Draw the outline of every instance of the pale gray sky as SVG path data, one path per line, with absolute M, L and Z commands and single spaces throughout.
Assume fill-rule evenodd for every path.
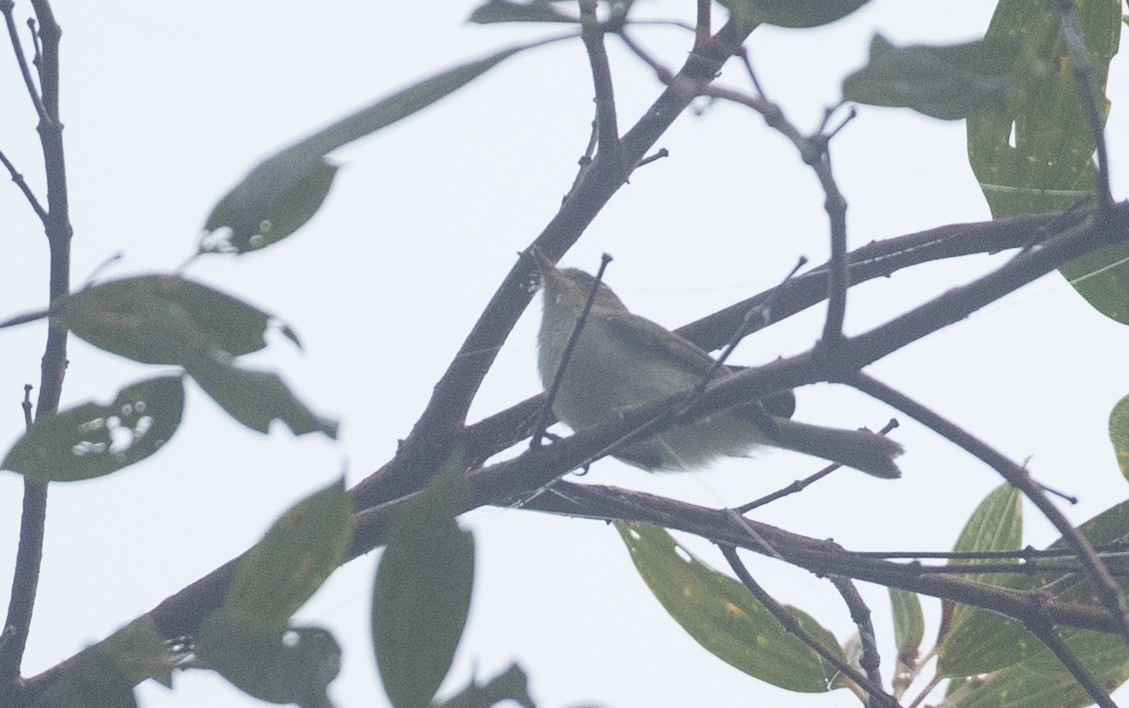
M 387 460 L 515 256 L 547 223 L 571 183 L 592 120 L 590 73 L 578 40 L 519 55 L 418 116 L 334 154 L 344 166 L 322 211 L 287 243 L 240 258 L 201 258 L 187 273 L 276 313 L 300 332 L 304 355 L 280 340 L 251 360 L 277 369 L 315 410 L 342 418 L 340 441 L 246 432 L 193 387 L 181 429 L 166 449 L 143 463 L 105 479 L 52 487 L 43 577 L 24 671 L 35 674 L 107 634 L 255 542 L 282 510 L 347 469 L 352 484 Z M 515 41 L 558 32 L 558 27 L 464 25 L 473 4 L 230 2 L 157 3 L 60 0 L 53 5 L 64 30 L 62 103 L 72 203 L 75 287 L 111 255 L 124 255 L 103 277 L 174 269 L 189 256 L 212 204 L 261 157 L 392 90 Z M 602 523 L 483 508 L 462 518 L 477 536 L 478 572 L 472 614 L 446 690 L 521 662 L 540 706 L 856 706 L 849 692 L 799 697 L 762 684 L 710 656 L 671 621 L 640 580 L 614 530 Z M 616 256 L 606 278 L 632 309 L 672 328 L 764 289 L 784 276 L 801 253 L 817 264 L 827 256 L 826 216 L 816 182 L 789 146 L 746 109 L 718 105 L 699 117 L 687 114 L 659 141 L 672 155 L 638 172 L 562 262 L 592 270 L 605 250 Z M 1081 496 L 1068 515 L 1079 522 L 1127 497 L 1105 430 L 1109 410 L 1129 389 L 1124 363 L 1129 332 L 1093 311 L 1054 275 L 874 365 L 870 372 L 952 418 L 1034 471 L 1041 481 Z M 758 511 L 757 519 L 857 549 L 949 549 L 973 507 L 1000 481 L 995 473 L 913 423 L 903 419 L 904 479 L 890 483 L 845 470 L 805 492 Z M 947 223 L 990 218 L 964 154 L 964 126 L 865 106 L 832 145 L 836 174 L 848 199 L 851 246 Z M 760 29 L 749 46 L 766 90 L 801 127 L 812 128 L 847 72 L 862 64 L 875 30 L 898 42 L 961 42 L 981 35 L 993 8 L 985 2 L 908 3 L 878 0 L 846 20 L 813 32 Z M 821 462 L 782 451 L 697 474 L 652 476 L 607 459 L 585 478 L 717 506 L 741 504 L 819 469 Z M 343 670 L 331 693 L 341 707 L 383 704 L 367 636 L 374 553 L 340 570 L 301 612 L 300 620 L 329 627 L 345 647 Z M 851 291 L 847 330 L 861 332 L 1003 262 L 979 257 L 913 269 Z M 46 248 L 39 226 L 15 187 L 0 187 L 4 232 L 0 317 L 45 306 Z M 36 382 L 45 327 L 39 323 L 0 333 L 0 445 L 16 438 L 23 426 L 19 402 L 24 382 Z M 532 307 L 506 344 L 475 405 L 478 417 L 535 394 L 535 311 Z M 843 641 L 855 631 L 839 598 L 825 581 L 752 555 L 750 569 L 777 598 L 811 612 Z M 34 120 L 9 53 L 0 53 L 0 146 L 42 193 Z M 72 338 L 63 405 L 101 400 L 153 369 L 112 357 Z M 800 390 L 797 419 L 847 427 L 883 425 L 892 411 L 840 386 Z M 208 674 L 179 674 L 173 694 L 152 683 L 137 692 L 144 707 L 256 705 Z M 820 333 L 821 307 L 748 339 L 733 361 L 755 363 L 808 349 Z M 622 125 L 630 125 L 661 88 L 653 75 L 609 39 Z M 0 586 L 7 587 L 17 531 L 20 480 L 4 472 L 0 487 Z M 679 30 L 640 28 L 633 35 L 672 68 L 682 61 L 689 41 Z M 868 586 L 888 678 L 894 653 L 885 590 Z M 1125 125 L 1126 63 L 1122 55 L 1111 70 L 1112 126 Z M 1112 130 L 1115 197 L 1125 198 L 1126 130 Z M 653 2 L 639 8 L 645 15 L 688 18 L 691 3 Z M 1025 542 L 1041 547 L 1058 536 L 1031 511 Z M 927 639 L 934 636 L 940 603 L 926 600 Z M 717 568 L 724 562 L 709 545 L 688 543 Z M 742 73 L 729 66 L 722 81 L 743 86 Z

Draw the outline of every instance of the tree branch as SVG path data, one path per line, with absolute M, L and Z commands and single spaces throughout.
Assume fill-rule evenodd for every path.
M 497 352 L 531 298 L 529 286 L 535 273 L 532 259 L 523 257 L 515 264 L 491 300 L 433 391 L 430 401 L 391 464 L 384 469 L 379 482 L 365 480 L 354 489 L 360 506 L 419 489 L 449 455 L 457 439 L 461 436 L 467 410 Z M 609 156 L 600 153 L 555 217 L 532 244 L 555 262 L 579 237 L 581 233 L 627 179 L 630 166 L 634 166 L 705 85 L 712 81 L 718 70 L 747 33 L 731 22 L 688 58 L 675 85 L 668 87 L 622 140 L 623 160 L 610 161 Z
M 42 103 L 30 85 L 32 97 L 40 114 L 39 134 L 44 157 L 48 204 L 45 229 L 49 245 L 49 303 L 69 292 L 71 232 L 59 106 L 58 62 L 60 31 L 47 0 L 32 0 L 39 22 L 42 54 L 39 68 L 42 90 Z M 16 705 L 16 697 L 21 691 L 20 667 L 28 638 L 39 577 L 46 520 L 47 485 L 25 479 L 20 534 L 10 600 L 0 650 L 0 705 Z M 66 365 L 67 329 L 53 322 L 49 327 L 41 369 L 41 378 L 35 418 L 52 415 L 57 411 Z M 7 20 L 11 22 L 11 9 L 9 3 L 2 6 Z
M 807 632 L 789 612 L 758 584 L 741 561 L 734 547 L 729 545 L 720 545 L 720 550 L 737 576 L 759 603 L 769 610 L 785 630 L 795 636 L 843 675 L 864 689 L 868 695 L 867 706 L 876 705 L 895 707 L 899 705 L 896 699 L 882 690 L 880 676 L 877 682 L 871 677 L 861 673 L 840 658 L 836 653 L 829 650 Z
M 908 414 L 978 458 L 994 469 L 1010 484 L 1026 495 L 1062 535 L 1065 542 L 1075 553 L 1086 569 L 1086 573 L 1095 586 L 1104 606 L 1108 609 L 1124 642 L 1129 646 L 1129 620 L 1121 588 L 1088 540 L 1073 526 L 1033 480 L 1023 467 L 1014 463 L 993 448 L 953 423 L 901 393 L 860 372 L 846 381 L 856 388 Z

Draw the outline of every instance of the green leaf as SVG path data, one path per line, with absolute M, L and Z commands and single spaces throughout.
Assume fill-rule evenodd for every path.
M 70 668 L 66 669 L 60 682 L 60 692 L 52 704 L 64 708 L 85 708 L 92 706 L 111 708 L 131 708 L 136 705 L 133 694 L 133 686 L 152 677 L 171 689 L 171 676 L 172 666 L 169 655 L 152 619 L 147 615 L 132 622 L 97 644 L 80 653 Z
M 1125 396 L 1117 403 L 1111 412 L 1109 420 L 1109 434 L 1120 470 L 1125 477 L 1129 479 L 1129 396 Z
M 528 2 L 518 2 L 511 0 L 489 0 L 474 10 L 469 18 L 468 22 L 479 24 L 484 24 L 514 22 L 538 22 L 579 23 L 579 18 L 563 13 L 556 9 L 554 0 L 532 0 Z
M 1063 708 L 1093 704 L 1088 694 L 1050 651 L 1040 645 L 1039 650 L 1026 657 L 1024 661 L 1008 666 L 984 681 L 966 684 L 952 693 L 944 705 L 956 708 Z M 1081 630 L 1063 631 L 1064 639 L 1071 652 L 1084 664 L 1098 683 L 1111 690 L 1129 678 L 1129 665 L 1126 661 L 1127 654 L 1123 641 L 1115 635 Z
M 919 597 L 916 593 L 892 587 L 888 588 L 893 619 L 898 662 L 906 667 L 912 667 L 916 661 L 924 634 L 924 619 Z
M 736 668 L 758 679 L 789 690 L 808 693 L 827 692 L 837 672 L 799 639 L 785 630 L 774 616 L 750 594 L 740 582 L 709 567 L 680 545 L 665 530 L 651 525 L 617 522 L 616 527 L 628 548 L 639 574 L 668 613 L 704 648 Z M 808 615 L 795 608 L 788 608 L 804 629 L 830 651 L 843 656 L 836 638 Z
M 273 629 L 285 628 L 290 618 L 309 598 L 341 563 L 353 534 L 354 522 L 352 498 L 345 489 L 344 479 L 339 479 L 295 505 L 276 521 L 263 538 L 241 560 L 225 600 L 224 611 L 228 616 L 238 616 L 256 624 Z
M 1108 317 L 1122 324 L 1129 324 L 1129 245 L 1109 245 L 1071 261 L 1058 269 L 1061 274 L 1090 305 Z
M 89 402 L 57 414 L 41 417 L 14 445 L 0 464 L 0 468 L 15 471 L 38 481 L 71 481 L 87 479 L 111 473 L 148 457 L 162 447 L 178 428 L 182 414 L 184 398 L 182 377 L 178 376 L 161 376 L 133 384 L 120 391 L 113 402 L 105 405 Z
M 323 159 L 327 153 L 394 123 L 419 111 L 455 91 L 514 54 L 554 39 L 512 47 L 478 60 L 449 69 L 397 92 L 318 131 L 261 162 L 217 203 L 205 223 L 206 234 L 200 243 L 199 253 L 243 253 L 260 249 L 277 242 L 295 231 L 315 214 L 328 192 L 337 168 Z M 225 228 L 230 232 L 224 235 L 213 233 Z
M 1026 654 L 1042 646 L 1036 638 L 1014 621 L 993 612 L 958 603 L 953 610 L 948 631 L 939 644 L 938 673 L 945 676 L 967 676 L 991 671 L 1021 660 Z M 1000 551 L 1017 550 L 1021 547 L 1022 525 L 1021 494 L 1007 483 L 996 488 L 984 499 L 971 516 L 954 547 L 954 552 Z M 1001 586 L 1001 575 L 970 573 L 962 578 L 968 581 Z M 949 565 L 972 566 L 992 562 L 985 560 L 953 560 Z
M 879 106 L 908 107 L 929 116 L 949 120 L 965 118 L 975 111 L 1004 104 L 1011 84 L 1011 69 L 1015 59 L 1015 45 L 1011 42 L 977 42 L 946 46 L 916 46 L 896 47 L 879 35 L 875 35 L 872 40 L 868 65 L 845 78 L 842 88 L 844 100 Z
M 207 234 L 201 242 L 199 253 L 243 253 L 267 247 L 289 236 L 311 219 L 325 201 L 339 167 L 318 155 L 307 155 L 292 148 L 281 152 L 259 165 L 217 203 L 210 214 L 205 225 Z M 223 233 L 214 233 L 220 229 L 229 229 Z
M 720 4 L 728 8 L 736 19 L 747 25 L 767 24 L 795 28 L 806 28 L 825 25 L 842 18 L 858 9 L 870 0 L 719 0 Z
M 282 420 L 296 436 L 318 431 L 335 440 L 337 432 L 337 421 L 318 416 L 296 398 L 282 379 L 276 373 L 240 368 L 220 351 L 185 365 L 189 374 L 215 401 L 235 419 L 249 428 L 264 433 L 269 432 L 270 423 L 276 419 Z
M 86 650 L 77 657 L 74 665 L 65 670 L 60 680 L 58 695 L 50 697 L 50 705 L 56 708 L 87 708 L 94 706 L 101 708 L 133 708 L 137 706 L 133 693 L 133 683 L 121 674 L 112 654 L 96 646 Z
M 271 315 L 219 291 L 176 275 L 148 275 L 120 279 L 89 287 L 54 302 L 51 315 L 82 339 L 102 349 L 143 363 L 185 365 L 216 349 L 236 357 L 265 348 L 264 332 L 273 319 Z M 298 339 L 288 327 L 282 327 L 283 333 L 298 345 Z
M 945 637 L 942 659 L 955 676 L 977 675 L 1000 669 L 987 680 L 966 682 L 952 690 L 950 701 L 953 706 L 1012 706 L 1053 707 L 1088 704 L 1085 693 L 1054 656 L 1031 634 L 1014 622 L 999 626 L 990 622 L 991 613 L 984 613 L 978 639 L 971 630 L 967 646 Z M 1102 684 L 1111 690 L 1129 678 L 1129 652 L 1115 635 L 1072 629 L 1061 629 L 1060 634 L 1073 653 Z M 1016 589 L 1038 591 L 1052 600 L 1101 605 L 1090 582 L 1076 573 L 1054 572 L 1012 576 L 1006 581 L 993 583 Z M 1094 546 L 1121 542 L 1129 532 L 1129 500 L 1110 508 L 1080 526 L 1079 530 Z M 1066 548 L 1065 542 L 1060 539 L 1048 548 Z M 965 649 L 972 655 L 964 657 L 957 655 Z
M 372 606 L 372 633 L 377 663 L 386 693 L 395 708 L 412 708 L 429 705 L 449 669 L 468 616 L 474 576 L 474 543 L 471 534 L 460 529 L 454 517 L 463 507 L 469 491 L 465 480 L 461 454 L 456 454 L 411 505 L 393 519 L 375 579 Z
M 970 162 L 994 217 L 1062 210 L 1093 193 L 1097 172 L 1092 159 L 1095 148 L 1084 104 L 1078 97 L 1069 53 L 1059 31 L 1059 13 L 1051 0 L 1001 0 L 984 40 L 1019 42 L 1015 87 L 1006 106 L 976 113 L 968 122 L 968 151 Z M 1061 267 L 1060 272 L 1092 306 L 1117 321 L 1129 324 L 1129 262 L 1129 247 L 1111 246 Z M 1118 4 L 1107 0 L 1080 0 L 1074 4 L 1102 101 L 1110 62 L 1117 50 L 1120 33 Z
M 218 672 L 234 685 L 251 696 L 273 703 L 296 703 L 303 708 L 330 708 L 331 704 L 326 694 L 327 685 L 339 674 L 341 651 L 333 635 L 317 627 L 268 628 L 239 616 L 233 616 L 221 610 L 208 616 L 202 624 L 197 639 L 198 658 L 204 665 Z

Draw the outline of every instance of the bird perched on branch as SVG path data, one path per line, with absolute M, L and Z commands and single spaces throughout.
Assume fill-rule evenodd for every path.
M 713 369 L 715 363 L 708 353 L 688 340 L 654 322 L 631 313 L 611 289 L 580 269 L 560 269 L 539 253 L 545 307 L 539 334 L 539 371 L 546 392 L 551 386 L 564 358 L 566 347 L 595 286 L 591 308 L 564 370 L 564 374 L 551 406 L 555 415 L 577 432 L 620 417 L 626 412 L 680 393 L 689 394 Z M 790 420 L 795 405 L 791 391 L 760 401 L 745 402 L 615 449 L 612 456 L 649 471 L 699 469 L 721 456 L 744 456 L 760 444 L 797 451 L 846 465 L 878 477 L 895 478 L 901 474 L 893 459 L 903 451 L 899 443 L 866 430 L 846 430 L 806 424 Z M 725 365 L 715 374 L 720 377 L 738 370 Z

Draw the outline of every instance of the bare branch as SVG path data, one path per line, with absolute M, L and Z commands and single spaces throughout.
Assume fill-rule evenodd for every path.
M 829 576 L 829 580 L 841 595 L 859 632 L 859 637 L 862 650 L 859 663 L 872 685 L 882 687 L 882 680 L 880 670 L 880 656 L 877 648 L 876 637 L 869 608 L 850 579 L 840 576 Z M 870 694 L 867 701 L 868 708 L 884 704 L 881 699 Z
M 1111 699 L 1108 693 L 1072 652 L 1053 625 L 1037 619 L 1032 619 L 1024 623 L 1026 628 L 1038 637 L 1042 642 L 1056 657 L 1086 691 L 1095 704 L 1104 708 L 1117 708 L 1117 704 Z
M 780 623 L 785 630 L 795 636 L 814 651 L 825 661 L 833 666 L 842 674 L 863 688 L 874 702 L 868 701 L 868 706 L 875 705 L 894 707 L 899 705 L 896 699 L 882 690 L 880 677 L 876 683 L 872 678 L 862 674 L 824 646 L 807 632 L 792 615 L 758 584 L 741 561 L 734 547 L 727 545 L 720 545 L 720 550 L 740 580 L 753 595 Z
M 48 119 L 48 114 L 38 89 L 31 74 L 19 37 L 19 32 L 14 19 L 14 0 L 0 0 L 0 11 L 4 16 L 11 44 L 15 55 L 16 61 L 30 98 L 40 120 L 44 121 Z
M 4 153 L 0 150 L 0 161 L 8 171 L 11 178 L 25 196 L 34 211 L 46 227 L 47 219 L 47 214 L 41 205 L 22 175 Z
M 846 381 L 862 391 L 906 413 L 953 442 L 994 469 L 1010 484 L 1026 495 L 1062 535 L 1066 544 L 1077 554 L 1104 605 L 1109 611 L 1124 642 L 1129 646 L 1129 618 L 1120 586 L 1088 540 L 1073 526 L 1033 480 L 1025 468 L 1012 462 L 993 448 L 950 421 L 905 395 L 860 372 Z
M 593 78 L 597 118 L 597 127 L 599 143 L 599 152 L 603 159 L 622 159 L 613 87 L 609 62 L 604 43 L 604 30 L 596 16 L 596 0 L 581 0 L 579 4 L 582 30 L 581 34 L 588 56 Z

